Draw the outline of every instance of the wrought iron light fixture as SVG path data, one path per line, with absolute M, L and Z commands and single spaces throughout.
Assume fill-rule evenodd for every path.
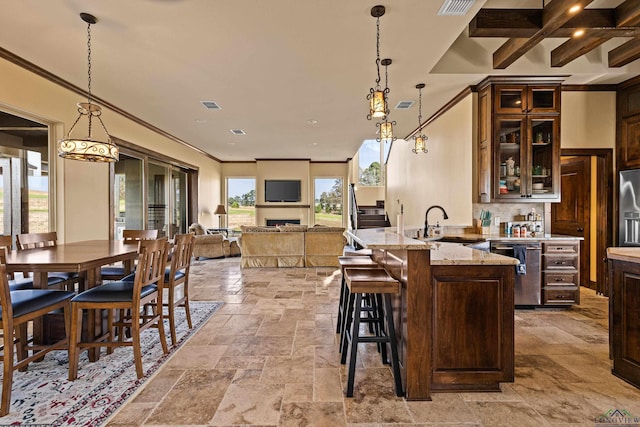
M 414 137 L 414 147 L 411 151 L 416 154 L 423 153 L 427 153 L 426 144 L 428 137 L 422 134 L 422 118 L 421 114 L 422 100 L 422 90 L 425 86 L 424 82 L 416 85 L 416 87 L 419 91 L 419 109 L 418 122 L 419 124 L 416 135 Z
M 58 142 L 58 155 L 63 158 L 85 161 L 96 162 L 114 162 L 119 160 L 119 149 L 111 140 L 111 138 L 101 118 L 102 111 L 100 106 L 92 102 L 91 87 L 91 25 L 97 23 L 97 18 L 90 14 L 81 12 L 80 16 L 87 25 L 88 69 L 88 95 L 87 102 L 81 102 L 77 104 L 79 115 L 69 130 L 66 137 Z M 81 138 L 75 138 L 71 136 L 73 131 L 80 120 L 85 115 L 88 121 L 88 136 Z M 106 143 L 93 138 L 93 133 L 92 124 L 93 119 L 97 119 L 102 127 L 106 136 Z
M 397 123 L 394 121 L 388 121 L 388 115 L 383 118 L 385 121 L 377 123 L 379 137 L 375 139 L 377 142 L 390 143 L 397 139 L 393 134 L 393 128 Z M 387 58 L 381 61 L 381 63 L 385 68 L 385 87 L 384 92 L 389 93 L 390 91 L 388 84 L 388 66 L 392 64 L 392 60 Z M 386 100 L 388 104 L 388 94 Z
M 384 91 L 380 86 L 381 77 L 380 76 L 380 66 L 381 62 L 380 57 L 380 17 L 384 15 L 385 11 L 385 7 L 381 5 L 376 5 L 371 10 L 371 15 L 376 18 L 376 60 L 377 78 L 375 87 L 370 88 L 370 93 L 366 96 L 370 103 L 370 110 L 367 119 L 370 120 L 373 118 L 385 118 L 388 113 L 387 97 L 388 89 L 387 87 Z

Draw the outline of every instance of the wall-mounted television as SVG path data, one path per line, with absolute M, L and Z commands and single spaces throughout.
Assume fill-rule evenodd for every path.
M 301 180 L 265 180 L 265 189 L 264 196 L 266 202 L 301 202 Z

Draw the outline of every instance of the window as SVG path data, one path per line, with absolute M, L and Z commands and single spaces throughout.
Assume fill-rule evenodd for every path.
M 255 208 L 256 200 L 256 182 L 255 178 L 227 178 L 227 228 L 238 231 L 241 225 L 255 225 L 256 221 L 256 212 Z
M 315 192 L 314 202 L 315 224 L 340 227 L 343 226 L 343 219 L 342 215 L 343 209 L 343 182 L 342 178 L 316 178 L 314 181 L 314 194 Z
M 381 150 L 381 145 L 382 143 L 375 140 L 365 140 L 358 152 L 359 180 L 359 185 L 366 186 L 383 186 L 384 184 L 381 167 L 383 150 Z
M 13 235 L 21 233 L 46 232 L 50 231 L 49 166 L 49 133 L 48 126 L 31 120 L 0 111 L 0 223 L 3 235 Z

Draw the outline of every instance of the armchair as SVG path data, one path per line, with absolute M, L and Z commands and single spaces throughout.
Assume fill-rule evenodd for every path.
M 217 258 L 230 256 L 230 244 L 223 234 L 208 234 L 200 224 L 194 223 L 189 228 L 189 232 L 195 235 L 195 243 L 193 251 L 193 256 L 197 259 L 201 257 L 206 258 Z

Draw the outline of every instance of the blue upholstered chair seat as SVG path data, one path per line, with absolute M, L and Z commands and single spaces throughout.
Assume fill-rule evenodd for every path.
M 49 272 L 48 275 L 49 279 L 54 278 L 59 278 L 63 280 L 61 281 L 65 281 L 73 279 L 78 278 L 78 273 L 74 272 Z
M 72 299 L 72 302 L 92 302 L 96 303 L 105 302 L 125 302 L 133 300 L 133 282 L 116 281 L 104 284 L 87 290 L 79 294 Z M 141 298 L 145 297 L 157 290 L 157 286 L 154 284 L 142 287 Z
M 121 276 L 125 274 L 125 268 L 122 266 L 105 266 L 101 268 L 101 275 L 105 276 L 115 276 L 119 275 Z
M 132 273 L 122 278 L 121 281 L 126 282 L 133 282 L 135 279 L 135 273 Z M 164 281 L 166 282 L 170 281 L 169 280 L 170 272 L 170 267 L 165 268 Z M 177 280 L 184 277 L 185 275 L 184 271 L 177 271 L 175 275 L 175 280 Z
M 8 281 L 9 283 L 9 287 L 10 291 L 23 290 L 33 289 L 33 279 L 31 278 L 23 278 L 19 279 L 12 279 Z
M 67 291 L 32 289 L 34 290 L 18 290 L 10 292 L 12 308 L 14 317 L 18 317 L 37 311 L 41 309 L 58 303 L 71 298 L 75 295 L 75 293 Z M 2 312 L 0 308 L 0 321 L 2 318 Z

